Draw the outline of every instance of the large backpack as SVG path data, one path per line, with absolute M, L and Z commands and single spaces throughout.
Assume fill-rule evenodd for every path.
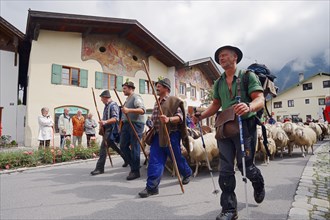
M 277 76 L 273 75 L 267 66 L 263 64 L 262 64 L 255 63 L 250 65 L 247 69 L 246 74 L 244 74 L 243 79 L 243 83 L 245 92 L 247 93 L 248 91 L 249 77 L 249 72 L 253 72 L 257 75 L 260 82 L 264 90 L 265 102 L 265 109 L 267 113 L 267 114 L 270 118 L 271 116 L 267 108 L 266 101 L 266 97 L 269 95 L 273 96 L 271 97 L 276 97 L 278 89 L 279 88 L 275 86 L 274 81 L 276 77 Z M 260 118 L 261 117 L 263 113 L 263 109 L 257 112 L 257 116 Z
M 270 157 L 270 153 L 268 147 L 268 143 L 265 125 L 262 124 L 260 119 L 264 113 L 264 109 L 265 109 L 267 114 L 271 119 L 271 116 L 267 108 L 266 101 L 266 97 L 269 95 L 276 97 L 278 89 L 279 88 L 275 86 L 274 81 L 275 77 L 277 76 L 273 75 L 266 65 L 262 64 L 261 64 L 256 63 L 252 64 L 248 67 L 246 72 L 243 76 L 243 81 L 244 89 L 246 93 L 246 94 L 248 98 L 248 94 L 249 76 L 250 72 L 254 72 L 257 75 L 260 82 L 264 90 L 265 104 L 265 108 L 258 111 L 256 115 L 256 120 L 258 125 L 260 125 L 262 129 L 263 141 L 267 155 Z

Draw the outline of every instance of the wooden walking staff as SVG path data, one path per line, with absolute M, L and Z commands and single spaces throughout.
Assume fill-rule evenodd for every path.
M 103 140 L 105 144 L 106 149 L 110 162 L 112 168 L 113 166 L 112 160 L 108 146 L 107 139 L 107 137 L 105 137 L 105 133 L 104 128 L 103 126 L 100 126 L 100 130 L 99 134 L 102 134 Z M 98 116 L 100 122 L 101 120 L 100 113 L 99 113 L 95 97 L 95 94 L 93 89 L 92 87 L 92 92 L 95 106 Z
M 182 193 L 184 193 L 184 190 L 180 175 L 177 165 L 174 153 L 172 147 L 168 130 L 167 126 L 165 124 L 165 132 L 168 140 L 169 146 L 168 145 L 170 152 L 173 163 L 173 166 L 181 187 Z M 163 116 L 163 112 L 159 101 L 156 94 L 154 86 L 151 82 L 152 82 L 149 73 L 149 71 L 146 64 L 144 60 L 142 61 L 146 70 L 146 73 L 152 89 L 153 94 L 156 100 L 157 105 L 161 116 L 162 114 Z
M 134 133 L 136 138 L 138 141 L 140 145 L 140 147 L 146 159 L 147 161 L 148 159 L 148 158 L 144 149 L 142 146 L 141 140 L 140 139 L 130 119 L 131 118 L 129 118 L 127 113 L 124 113 L 130 125 L 130 126 Z M 123 105 L 119 96 L 115 88 L 114 91 L 121 106 L 123 106 Z

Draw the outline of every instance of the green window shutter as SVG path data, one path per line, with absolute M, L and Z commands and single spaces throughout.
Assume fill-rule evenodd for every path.
M 141 94 L 145 94 L 145 80 L 143 79 L 139 79 L 139 93 Z
M 116 76 L 116 90 L 118 91 L 122 91 L 123 77 L 124 76 Z
M 85 88 L 87 88 L 88 84 L 88 70 L 82 69 L 80 69 L 80 85 L 78 86 Z
M 61 84 L 62 78 L 62 67 L 61 65 L 53 64 L 52 65 L 52 72 L 51 83 L 54 84 Z
M 95 72 L 95 88 L 98 89 L 103 89 L 103 72 Z

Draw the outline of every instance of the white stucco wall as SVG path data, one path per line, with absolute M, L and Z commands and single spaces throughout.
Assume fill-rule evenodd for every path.
M 92 96 L 91 87 L 95 87 L 95 71 L 103 72 L 101 66 L 96 60 L 81 61 L 81 49 L 82 41 L 81 34 L 77 33 L 56 32 L 41 30 L 39 36 L 38 41 L 33 41 L 30 55 L 29 76 L 27 99 L 27 110 L 25 136 L 25 146 L 38 146 L 38 125 L 37 118 L 40 114 L 41 107 L 48 107 L 50 110 L 50 114 L 54 119 L 54 108 L 65 105 L 78 106 L 89 109 L 94 116 L 94 119 L 98 119 Z M 52 64 L 56 64 L 79 68 L 88 70 L 88 88 L 84 88 L 73 86 L 51 84 L 51 68 Z M 151 79 L 157 81 L 158 76 L 162 75 L 168 78 L 168 68 L 163 64 L 153 57 L 149 57 L 149 64 Z M 134 78 L 124 76 L 124 81 L 128 78 L 137 86 L 135 92 L 139 94 L 139 79 L 147 79 L 145 71 L 138 71 Z M 146 108 L 152 108 L 155 101 L 152 95 L 148 94 L 142 94 Z M 99 110 L 102 115 L 104 105 L 101 102 L 99 96 L 103 90 L 95 89 L 95 93 Z M 59 135 L 55 133 L 55 147 L 60 145 Z M 121 92 L 118 92 L 123 103 L 126 99 Z M 113 91 L 110 91 L 113 99 L 118 101 Z M 83 146 L 86 142 L 84 134 L 83 139 Z
M 14 57 L 15 57 L 14 53 L 5 51 L 0 51 L 0 106 L 3 107 L 2 114 L 2 124 L 3 128 L 2 133 L 4 135 L 10 135 L 12 139 L 17 141 L 17 135 L 16 131 L 17 123 L 17 119 L 16 115 L 17 109 L 17 101 L 18 97 L 17 93 L 18 89 L 18 66 L 14 66 Z
M 303 85 L 301 84 L 281 94 L 277 97 L 272 99 L 272 100 L 267 102 L 268 110 L 274 112 L 275 116 L 275 119 L 279 118 L 283 118 L 283 116 L 287 116 L 291 117 L 293 115 L 297 115 L 304 121 L 306 121 L 306 116 L 311 115 L 313 120 L 314 119 L 318 120 L 319 116 L 320 109 L 325 108 L 325 105 L 319 105 L 318 100 L 320 98 L 325 98 L 326 95 L 330 95 L 330 88 L 323 88 L 323 81 L 330 80 L 329 76 L 322 75 L 322 76 L 317 75 L 303 82 L 303 84 L 308 83 L 312 83 L 312 90 L 303 90 Z M 274 108 L 274 102 L 278 102 L 282 100 L 282 108 Z M 288 107 L 288 100 L 294 100 L 294 107 Z M 309 99 L 309 104 L 305 104 L 305 99 Z

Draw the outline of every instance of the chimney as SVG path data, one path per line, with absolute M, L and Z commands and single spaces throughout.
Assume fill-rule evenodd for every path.
M 302 72 L 300 73 L 299 74 L 299 82 L 302 82 L 304 79 L 304 73 Z

